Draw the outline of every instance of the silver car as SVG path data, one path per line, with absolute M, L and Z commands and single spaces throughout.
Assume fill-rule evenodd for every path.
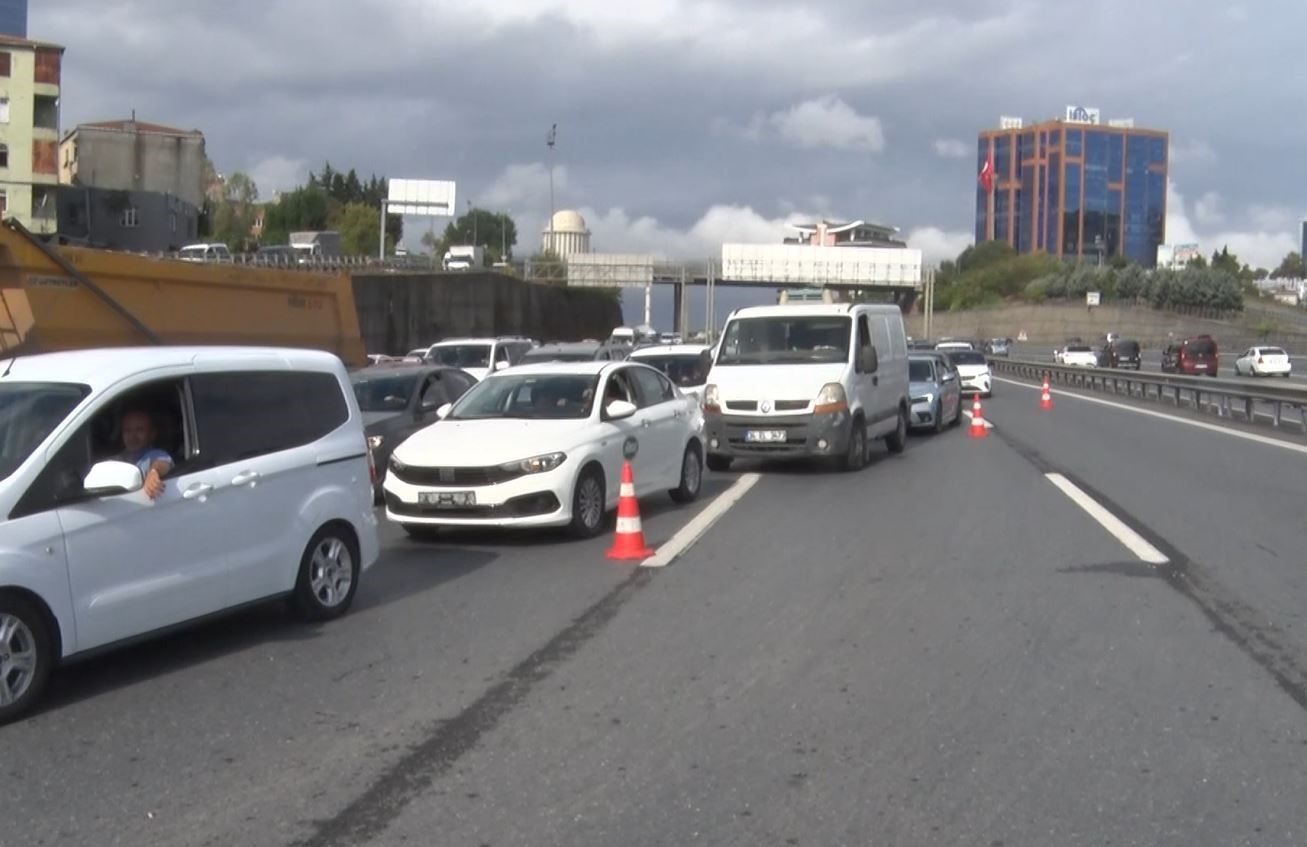
M 934 354 L 909 354 L 909 371 L 911 407 L 910 422 L 913 429 L 931 429 L 938 434 L 945 426 L 957 426 L 961 417 L 961 380 L 958 372 L 946 356 Z

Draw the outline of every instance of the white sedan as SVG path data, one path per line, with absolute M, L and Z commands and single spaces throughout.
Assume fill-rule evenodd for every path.
M 951 349 L 944 352 L 956 368 L 960 378 L 960 386 L 962 393 L 978 393 L 987 398 L 992 396 L 993 389 L 992 374 L 985 354 L 972 350 Z
M 1060 364 L 1069 366 L 1098 367 L 1098 357 L 1092 347 L 1085 345 L 1069 345 L 1061 351 Z
M 666 490 L 677 503 L 695 500 L 701 489 L 703 461 L 703 417 L 698 401 L 681 393 L 659 370 L 630 362 L 590 361 L 521 366 L 491 375 L 439 412 L 441 420 L 411 436 L 394 450 L 383 485 L 387 517 L 415 537 L 428 537 L 440 526 L 567 527 L 579 537 L 591 537 L 602 531 L 605 514 L 617 506 L 623 461 L 631 460 L 637 498 Z
M 1249 349 L 1235 361 L 1235 375 L 1265 376 L 1278 375 L 1288 378 L 1291 374 L 1292 367 L 1288 354 L 1282 348 L 1274 347 L 1254 347 Z

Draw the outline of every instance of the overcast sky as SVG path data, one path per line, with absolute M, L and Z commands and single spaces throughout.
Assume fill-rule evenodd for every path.
M 832 0 L 810 4 L 769 0 L 496 0 L 489 2 L 438 0 L 31 0 L 30 36 L 65 44 L 63 124 L 127 116 L 201 130 L 219 170 L 252 172 L 263 195 L 294 186 L 324 162 L 392 176 L 456 180 L 460 203 L 512 210 L 523 232 L 523 247 L 535 248 L 549 208 L 546 133 L 557 122 L 556 206 L 579 208 L 593 230 L 595 250 L 652 252 L 672 257 L 717 255 L 722 240 L 776 242 L 795 217 L 865 218 L 896 225 L 934 261 L 955 254 L 972 240 L 976 133 L 1007 114 L 1034 120 L 1057 116 L 1072 102 L 1171 132 L 1172 180 L 1168 241 L 1198 241 L 1209 251 L 1226 244 L 1248 262 L 1273 267 L 1296 243 L 1296 222 L 1307 213 L 1307 80 L 1302 63 L 1307 7 L 1298 0 L 1097 0 L 1087 3 L 1010 0 Z M 427 224 L 409 219 L 411 242 Z

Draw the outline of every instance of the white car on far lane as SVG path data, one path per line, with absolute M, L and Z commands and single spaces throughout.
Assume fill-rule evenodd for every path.
M 1243 375 L 1258 376 L 1269 376 L 1276 375 L 1290 377 L 1292 368 L 1289 356 L 1284 349 L 1276 347 L 1251 347 L 1235 361 L 1235 376 Z
M 408 438 L 394 450 L 383 485 L 387 517 L 415 538 L 429 537 L 439 527 L 474 526 L 515 527 L 566 526 L 578 537 L 591 537 L 602 531 L 605 514 L 617 506 L 623 462 L 631 460 L 637 498 L 666 490 L 676 502 L 692 502 L 700 493 L 704 454 L 702 413 L 698 401 L 681 393 L 662 372 L 631 362 L 591 361 L 524 365 L 487 376 L 452 405 L 440 409 L 441 420 Z
M 943 351 L 957 369 L 961 380 L 961 390 L 963 394 L 970 393 L 974 394 L 978 393 L 987 398 L 991 397 L 993 392 L 992 375 L 987 359 L 983 353 L 972 350 L 951 349 Z
M 1097 367 L 1098 363 L 1098 358 L 1093 348 L 1087 345 L 1069 345 L 1061 351 L 1059 364 L 1070 366 Z

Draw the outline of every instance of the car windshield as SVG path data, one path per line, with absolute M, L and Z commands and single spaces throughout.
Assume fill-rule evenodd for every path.
M 922 360 L 909 360 L 909 379 L 913 382 L 932 382 L 934 379 L 933 369 L 930 362 Z
M 738 319 L 731 321 L 726 330 L 717 365 L 751 365 L 848 362 L 851 318 L 845 316 L 816 316 L 782 316 Z
M 483 381 L 469 390 L 451 411 L 448 420 L 473 420 L 503 418 L 522 419 L 583 419 L 589 417 L 598 382 L 598 375 L 576 374 L 514 374 L 510 372 Z
M 366 412 L 401 412 L 408 408 L 409 400 L 417 382 L 417 373 L 377 375 L 358 373 L 353 378 L 353 389 L 361 411 Z
M 1217 350 L 1215 342 L 1209 339 L 1198 339 L 1186 342 L 1185 346 L 1188 354 L 1195 356 L 1212 356 L 1216 355 Z
M 957 351 L 949 351 L 948 356 L 955 365 L 985 365 L 987 361 L 984 355 L 976 351 L 964 350 Z
M 704 358 L 694 354 L 652 355 L 634 357 L 634 361 L 653 367 L 661 371 L 675 384 L 682 387 L 687 387 L 703 385 L 706 381 L 707 371 Z
M 1133 355 L 1138 353 L 1140 349 L 1138 342 L 1132 341 L 1118 341 L 1115 345 L 1116 349 L 1119 354 Z
M 1275 356 L 1282 357 L 1287 355 L 1283 349 L 1279 348 L 1262 348 L 1261 355 L 1266 356 Z
M 0 479 L 6 478 L 14 472 L 91 390 L 86 385 L 62 383 L 17 383 L 0 383 Z
M 430 350 L 429 357 L 435 363 L 449 367 L 468 368 L 488 368 L 490 362 L 491 346 L 487 344 L 450 344 L 448 345 L 437 345 Z
M 1088 346 L 1071 345 L 1067 347 L 1065 352 L 1070 353 L 1091 353 L 1094 351 Z

